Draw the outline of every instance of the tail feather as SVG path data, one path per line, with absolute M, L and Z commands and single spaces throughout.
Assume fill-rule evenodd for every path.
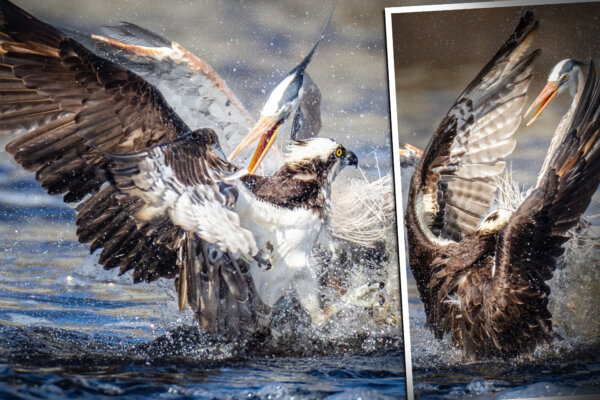
M 222 252 L 218 247 L 199 239 L 194 234 L 187 234 L 179 252 L 180 274 L 176 281 L 180 309 L 184 310 L 188 306 L 195 312 L 198 322 L 206 332 L 236 336 L 244 334 L 252 334 L 265 326 L 270 309 L 258 298 L 248 266 L 243 260 L 237 260 L 230 254 Z

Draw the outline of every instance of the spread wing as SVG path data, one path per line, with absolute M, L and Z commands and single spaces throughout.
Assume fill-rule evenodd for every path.
M 106 162 L 100 151 L 119 153 L 141 151 L 148 147 L 177 137 L 190 129 L 165 102 L 161 94 L 141 78 L 123 68 L 94 55 L 73 40 L 7 2 L 1 2 L 0 7 L 0 80 L 0 133 L 25 133 L 7 145 L 7 150 L 25 168 L 36 173 L 36 177 L 50 194 L 63 193 L 66 202 L 78 201 L 88 194 L 96 192 L 105 180 L 102 169 Z
M 567 240 L 564 233 L 579 222 L 581 216 L 588 206 L 600 182 L 600 84 L 596 78 L 595 67 L 592 61 L 582 96 L 561 145 L 557 146 L 539 186 L 530 194 L 512 216 L 500 233 L 496 251 L 496 285 L 506 282 L 512 283 L 521 276 L 538 293 L 540 301 L 547 303 L 547 299 L 543 294 L 549 294 L 549 287 L 543 282 L 550 279 L 556 266 L 556 257 L 563 252 L 562 244 Z M 502 294 L 503 290 L 499 290 L 498 295 Z
M 90 242 L 92 251 L 104 247 L 100 261 L 108 268 L 121 266 L 121 272 L 133 269 L 134 281 L 153 280 L 160 276 L 173 277 L 177 272 L 175 251 L 180 231 L 167 221 L 157 227 L 138 228 L 130 216 L 142 205 L 140 199 L 121 201 L 115 195 L 115 189 L 107 184 L 105 168 L 109 161 L 102 153 L 108 151 L 116 153 L 140 151 L 152 145 L 176 138 L 188 129 L 153 87 L 134 74 L 89 52 L 78 43 L 8 2 L 0 2 L 0 132 L 5 133 L 22 133 L 5 148 L 25 169 L 36 172 L 36 178 L 50 194 L 62 194 L 66 202 L 81 202 L 77 219 L 77 233 L 81 242 Z
M 521 20 L 514 32 L 497 53 L 459 97 L 439 126 L 427 147 L 412 180 L 410 198 L 415 204 L 421 229 L 433 240 L 439 238 L 457 241 L 477 229 L 481 218 L 488 210 L 496 189 L 493 177 L 501 173 L 505 165 L 504 159 L 512 152 L 515 146 L 513 135 L 521 120 L 521 113 L 526 100 L 526 92 L 531 80 L 532 64 L 540 51 L 525 55 L 532 41 L 537 26 L 531 13 L 527 13 Z
M 156 279 L 160 276 L 173 277 L 177 272 L 174 248 L 182 232 L 167 220 L 159 226 L 138 228 L 131 215 L 143 205 L 140 199 L 118 199 L 114 188 L 108 185 L 105 169 L 109 162 L 103 152 L 120 153 L 141 151 L 151 146 L 176 138 L 188 129 L 155 89 L 141 78 L 123 68 L 94 55 L 78 43 L 8 2 L 2 1 L 0 8 L 0 133 L 23 133 L 5 148 L 25 169 L 36 172 L 36 178 L 50 194 L 62 194 L 65 202 L 78 202 L 77 233 L 81 242 L 90 242 L 92 251 L 104 247 L 100 261 L 108 268 L 120 265 L 122 273 L 133 268 L 134 281 Z
M 225 153 L 229 154 L 248 132 L 254 122 L 242 104 L 209 64 L 175 42 L 170 41 L 150 31 L 130 23 L 124 23 L 119 26 L 103 28 L 103 33 L 107 36 L 91 35 L 96 42 L 95 49 L 104 57 L 134 72 L 156 87 L 165 97 L 177 113 L 192 129 L 211 128 L 218 132 Z

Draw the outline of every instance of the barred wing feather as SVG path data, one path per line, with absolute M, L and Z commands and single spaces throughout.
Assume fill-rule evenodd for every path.
M 211 128 L 218 132 L 225 153 L 229 154 L 247 133 L 254 122 L 245 108 L 210 65 L 177 43 L 167 40 L 156 34 L 131 23 L 124 23 L 119 26 L 102 28 L 104 35 L 91 35 L 97 43 L 95 49 L 107 58 L 138 74 L 157 88 L 165 97 L 173 108 L 192 129 Z
M 513 34 L 457 100 L 441 123 L 426 149 L 424 155 L 411 184 L 413 192 L 418 193 L 421 227 L 433 241 L 438 239 L 458 241 L 476 230 L 482 217 L 486 213 L 495 194 L 496 186 L 493 177 L 501 173 L 506 165 L 504 160 L 515 148 L 514 134 L 521 120 L 521 113 L 526 100 L 526 92 L 532 77 L 531 63 L 539 56 L 539 50 L 524 56 L 532 40 L 538 23 L 532 24 L 533 16 L 527 13 Z

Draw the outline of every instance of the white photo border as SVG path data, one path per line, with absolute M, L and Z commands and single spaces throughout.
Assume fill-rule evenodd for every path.
M 397 229 L 399 257 L 399 273 L 401 298 L 403 336 L 405 364 L 405 379 L 407 399 L 414 400 L 409 314 L 407 280 L 406 250 L 404 232 L 404 210 L 402 202 L 402 186 L 400 168 L 399 141 L 395 77 L 392 14 L 474 9 L 487 8 L 518 7 L 542 5 L 586 3 L 598 2 L 595 0 L 531 0 L 525 1 L 507 0 L 503 1 L 472 2 L 411 6 L 389 7 L 384 9 L 385 21 L 385 30 L 389 88 L 393 170 L 396 207 Z M 596 395 L 584 395 L 568 397 L 579 400 L 595 399 Z M 545 399 L 563 399 L 566 397 L 548 397 Z

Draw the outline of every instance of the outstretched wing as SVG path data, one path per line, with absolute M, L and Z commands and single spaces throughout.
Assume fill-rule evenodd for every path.
M 488 210 L 497 188 L 492 178 L 501 173 L 505 165 L 504 159 L 514 150 L 515 141 L 512 137 L 521 120 L 521 113 L 526 100 L 526 92 L 532 77 L 532 63 L 538 55 L 539 51 L 524 55 L 532 41 L 537 26 L 531 13 L 527 13 L 521 20 L 514 32 L 492 59 L 462 93 L 441 123 L 428 145 L 411 182 L 410 197 L 418 216 L 417 221 L 430 240 L 447 239 L 458 241 L 477 229 L 481 218 Z
M 96 42 L 95 49 L 104 57 L 119 64 L 141 76 L 159 90 L 178 114 L 192 129 L 211 128 L 218 132 L 224 150 L 227 155 L 244 137 L 254 122 L 244 107 L 209 64 L 175 42 L 170 41 L 152 32 L 131 23 L 124 23 L 119 26 L 102 28 L 105 35 L 91 35 Z
M 210 127 L 217 131 L 225 153 L 229 154 L 233 149 L 247 134 L 254 121 L 240 101 L 232 92 L 209 64 L 176 42 L 168 40 L 155 33 L 131 23 L 124 23 L 119 26 L 103 28 L 104 35 L 91 35 L 95 43 L 88 44 L 105 57 L 133 71 L 157 87 L 185 122 L 193 129 Z M 300 140 L 318 136 L 321 126 L 321 117 L 320 113 L 321 91 L 306 72 L 303 81 L 303 96 L 293 120 L 291 138 Z M 238 159 L 239 165 L 246 165 L 252 153 L 245 153 Z M 81 37 L 88 42 L 88 38 Z
M 600 182 L 600 80 L 596 79 L 595 65 L 592 61 L 583 93 L 563 141 L 551 157 L 549 166 L 537 187 L 514 213 L 506 225 L 500 232 L 496 250 L 495 277 L 496 295 L 500 297 L 506 295 L 501 282 L 510 282 L 514 288 L 518 280 L 524 280 L 522 297 L 527 297 L 527 289 L 536 294 L 533 299 L 530 295 L 533 308 L 546 307 L 549 288 L 544 282 L 551 278 L 556 266 L 556 259 L 564 250 L 561 245 L 569 238 L 564 236 L 568 229 L 576 225 L 589 204 Z M 503 302 L 504 307 L 498 307 L 497 311 L 510 312 L 506 307 L 511 307 Z M 520 295 L 519 291 L 513 289 L 516 295 Z M 550 325 L 550 314 L 546 323 Z M 501 304 L 492 300 L 491 303 Z
M 99 261 L 107 268 L 121 266 L 121 272 L 133 269 L 134 281 L 153 280 L 161 276 L 173 277 L 177 274 L 176 249 L 183 232 L 166 219 L 154 226 L 138 227 L 132 216 L 144 205 L 138 198 L 119 199 L 113 187 L 108 184 L 105 169 L 109 162 L 104 153 L 128 153 L 142 151 L 149 147 L 178 137 L 189 129 L 165 102 L 161 94 L 141 78 L 117 65 L 94 55 L 77 42 L 6 1 L 0 3 L 0 120 L 0 133 L 23 133 L 5 147 L 25 169 L 36 172 L 36 178 L 50 194 L 63 194 L 65 202 L 78 202 L 77 233 L 80 241 L 91 243 L 91 251 L 104 247 Z

